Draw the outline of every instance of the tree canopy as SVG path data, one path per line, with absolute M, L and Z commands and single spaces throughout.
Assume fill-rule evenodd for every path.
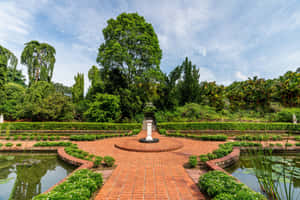
M 40 81 L 44 81 L 51 82 L 52 77 L 53 75 L 54 65 L 56 60 L 55 57 L 56 52 L 55 48 L 50 45 L 46 43 L 41 43 L 37 41 L 31 41 L 27 43 L 26 44 L 21 56 L 21 63 L 27 66 L 28 69 L 29 85 L 33 82 Z

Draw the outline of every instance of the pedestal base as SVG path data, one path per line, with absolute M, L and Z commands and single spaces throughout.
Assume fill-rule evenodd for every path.
M 153 140 L 150 140 L 146 138 L 143 138 L 139 139 L 139 142 L 144 143 L 158 143 L 159 141 L 159 139 L 157 138 L 150 138 Z

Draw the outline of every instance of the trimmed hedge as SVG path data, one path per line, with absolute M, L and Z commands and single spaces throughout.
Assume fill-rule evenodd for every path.
M 198 140 L 209 141 L 226 141 L 228 137 L 225 135 L 204 135 L 188 134 L 182 134 L 179 132 L 175 132 L 177 133 L 165 133 L 166 136 L 181 137 L 189 138 Z
M 39 142 L 37 143 L 36 144 L 35 142 L 34 147 L 44 147 L 59 146 L 70 146 L 73 144 L 70 142 Z
M 220 144 L 218 149 L 214 150 L 213 153 L 203 154 L 199 156 L 201 162 L 205 162 L 209 160 L 213 160 L 219 158 L 221 158 L 229 154 L 233 151 L 233 147 L 259 147 L 263 146 L 259 143 L 249 142 L 226 142 L 228 143 Z
M 0 125 L 0 129 L 4 131 L 7 127 L 11 130 L 128 130 L 139 129 L 141 128 L 141 124 L 135 123 L 103 123 L 83 122 L 7 122 Z
M 240 135 L 235 137 L 235 140 L 244 141 L 242 140 L 251 141 L 269 141 L 267 140 L 277 141 L 282 140 L 282 137 L 279 135 L 272 135 L 274 136 L 266 135 Z
M 77 171 L 73 174 L 64 182 L 55 187 L 53 190 L 46 194 L 40 194 L 33 198 L 33 200 L 76 200 L 86 200 L 90 199 L 90 198 L 96 190 L 102 186 L 103 182 L 102 175 L 98 173 L 93 172 L 90 170 L 86 169 L 82 169 Z
M 198 183 L 201 190 L 208 194 L 209 197 L 213 198 L 213 200 L 266 200 L 266 199 L 263 195 L 256 192 L 252 190 L 244 184 L 242 183 L 238 183 L 236 179 L 234 177 L 230 176 L 223 172 L 219 171 L 211 171 L 199 177 L 199 183 Z
M 174 130 L 242 130 L 240 131 L 247 130 L 279 130 L 296 131 L 300 131 L 300 124 L 284 123 L 251 123 L 241 122 L 243 123 L 235 122 L 169 122 L 167 123 L 158 123 L 157 126 L 159 129 Z

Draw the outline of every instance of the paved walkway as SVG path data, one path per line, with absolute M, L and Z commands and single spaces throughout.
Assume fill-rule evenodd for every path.
M 198 155 L 210 152 L 218 148 L 219 142 L 204 142 L 180 138 L 170 138 L 170 140 L 179 140 L 184 143 L 184 147 L 176 151 L 155 153 L 129 152 L 114 147 L 115 143 L 121 140 L 127 140 L 131 138 L 111 138 L 109 139 L 87 142 L 78 142 L 79 147 L 84 150 L 99 156 L 112 155 L 116 160 L 117 167 L 97 195 L 95 200 L 114 200 L 118 199 L 123 200 L 136 200 L 148 200 L 153 199 L 162 200 L 166 199 L 171 200 L 175 199 L 182 200 L 196 200 L 205 199 L 199 190 L 197 186 L 185 171 L 182 165 L 187 162 L 190 155 Z M 136 137 L 144 137 L 147 133 L 143 131 Z M 154 137 L 162 137 L 157 133 L 153 133 Z

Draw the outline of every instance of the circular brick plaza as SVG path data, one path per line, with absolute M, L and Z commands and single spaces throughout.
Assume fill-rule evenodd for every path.
M 197 155 L 209 153 L 216 149 L 221 142 L 200 141 L 182 138 L 176 138 L 160 136 L 157 132 L 153 132 L 153 137 L 163 140 L 161 144 L 169 146 L 168 143 L 181 143 L 182 147 L 176 150 L 163 152 L 146 152 L 128 151 L 117 148 L 114 144 L 130 144 L 132 140 L 138 143 L 138 139 L 146 136 L 146 131 L 143 131 L 137 136 L 122 138 L 111 138 L 88 142 L 77 142 L 79 148 L 90 153 L 101 156 L 109 155 L 115 157 L 117 167 L 96 196 L 95 200 L 133 200 L 137 199 L 150 200 L 154 199 L 159 200 L 201 200 L 206 199 L 194 181 L 182 166 L 187 163 L 189 155 Z M 199 174 L 201 170 L 193 170 Z M 155 146 L 161 143 L 156 143 Z

